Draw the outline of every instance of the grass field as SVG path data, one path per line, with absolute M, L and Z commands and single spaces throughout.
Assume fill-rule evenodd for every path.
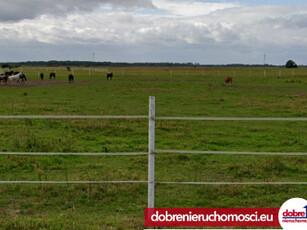
M 113 81 L 106 81 L 104 72 L 105 68 L 95 69 L 83 68 L 74 68 L 75 84 L 68 84 L 68 73 L 64 67 L 22 67 L 22 71 L 27 75 L 28 81 L 25 85 L 0 85 L 0 115 L 148 115 L 148 96 L 156 96 L 156 116 L 205 116 L 228 117 L 307 117 L 307 69 L 301 68 L 294 70 L 272 68 L 238 68 L 109 68 L 114 74 Z M 143 229 L 144 210 L 147 206 L 147 184 L 97 185 L 71 185 L 0 185 L 0 225 L 2 229 Z M 50 120 L 22 119 L 18 120 L 2 119 L 0 123 L 0 151 L 61 152 L 147 152 L 148 130 L 147 120 L 85 120 Z M 156 121 L 156 149 L 167 149 L 232 151 L 307 152 L 307 122 L 213 121 L 161 121 Z M 307 181 L 307 158 L 300 156 L 259 156 L 156 154 L 156 181 L 215 181 L 234 182 Z M 147 156 L 99 156 L 95 157 L 75 156 L 0 156 L 0 180 L 147 180 Z M 283 202 L 292 197 L 307 198 L 306 185 L 231 186 L 211 185 L 156 185 L 156 207 L 280 207 Z M 46 76 L 50 71 L 57 72 L 56 80 L 49 80 Z M 233 85 L 225 85 L 224 79 L 227 75 L 233 77 Z M 38 76 L 39 72 L 45 72 L 45 80 L 41 81 Z

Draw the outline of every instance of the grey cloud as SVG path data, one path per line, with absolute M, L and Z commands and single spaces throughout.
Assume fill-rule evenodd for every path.
M 307 27 L 307 13 L 299 15 L 297 15 L 293 16 L 289 21 L 290 22 L 289 26 L 295 26 L 299 28 L 306 29 Z
M 120 0 L 104 0 L 103 2 L 110 4 L 114 7 L 117 8 L 133 9 L 148 8 L 155 8 L 151 0 L 124 0 L 126 1 Z
M 148 8 L 152 7 L 151 1 L 139 0 L 128 1 L 112 0 L 67 0 L 63 1 L 35 0 L 30 1 L 33 7 L 25 11 L 29 4 L 24 0 L 20 1 L 19 7 L 14 8 L 15 12 L 20 11 L 19 19 L 38 17 L 34 20 L 27 20 L 11 23 L 0 23 L 0 31 L 2 35 L 0 39 L 0 60 L 14 59 L 19 61 L 18 57 L 9 56 L 15 53 L 25 60 L 42 59 L 81 59 L 87 55 L 91 58 L 91 54 L 95 50 L 97 60 L 101 60 L 120 61 L 166 61 L 183 62 L 188 61 L 204 63 L 261 63 L 264 51 L 268 56 L 268 62 L 273 63 L 283 63 L 287 57 L 292 57 L 300 64 L 306 59 L 307 39 L 306 29 L 307 12 L 305 8 L 285 6 L 246 6 L 231 8 L 225 8 L 203 15 L 195 15 L 187 14 L 179 17 L 174 14 L 159 14 L 159 10 L 135 12 L 134 9 Z M 8 6 L 7 11 L 12 11 L 9 7 L 11 3 L 3 3 Z M 20 44 L 21 48 L 15 49 L 16 44 Z M 47 14 L 47 16 L 36 17 L 41 14 Z M 0 8 L 0 21 L 3 16 Z M 68 16 L 59 18 L 62 14 Z M 31 50 L 28 44 L 33 44 Z M 100 10 L 93 9 L 101 6 Z M 12 0 L 18 5 L 16 0 Z
M 303 29 L 307 28 L 307 13 L 303 13 L 305 14 L 300 14 L 288 16 L 279 17 L 275 18 L 268 18 L 263 20 L 262 22 L 266 24 L 274 25 L 280 28 L 291 29 L 291 28 L 294 29 L 294 28 Z
M 78 11 L 92 11 L 96 8 L 102 5 L 109 5 L 115 8 L 128 9 L 151 8 L 155 8 L 150 0 L 131 0 L 127 1 L 117 0 L 33 0 L 29 1 L 21 0 L 0 0 L 0 21 L 19 21 L 25 19 L 32 19 L 44 14 L 53 15 L 65 15 L 68 13 Z

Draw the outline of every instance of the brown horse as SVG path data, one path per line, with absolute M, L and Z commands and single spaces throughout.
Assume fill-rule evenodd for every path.
M 55 80 L 56 74 L 57 73 L 51 72 L 49 76 L 49 80 L 50 79 L 54 78 Z
M 230 77 L 226 77 L 225 79 L 225 83 L 228 84 L 232 85 L 232 78 Z

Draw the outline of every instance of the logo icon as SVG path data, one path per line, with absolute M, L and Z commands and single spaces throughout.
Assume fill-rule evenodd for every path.
M 299 198 L 293 198 L 291 199 L 286 201 L 281 207 L 278 214 L 279 222 L 282 228 L 288 230 L 300 230 L 307 229 L 307 202 L 305 199 Z

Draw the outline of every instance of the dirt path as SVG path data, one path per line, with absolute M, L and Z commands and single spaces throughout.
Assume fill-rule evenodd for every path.
M 68 81 L 47 80 L 29 80 L 24 83 L 10 82 L 4 83 L 0 83 L 0 87 L 28 87 L 45 86 L 49 86 L 66 85 L 76 84 L 79 85 L 86 85 L 91 83 L 88 81 L 82 81 L 73 83 L 69 83 Z

